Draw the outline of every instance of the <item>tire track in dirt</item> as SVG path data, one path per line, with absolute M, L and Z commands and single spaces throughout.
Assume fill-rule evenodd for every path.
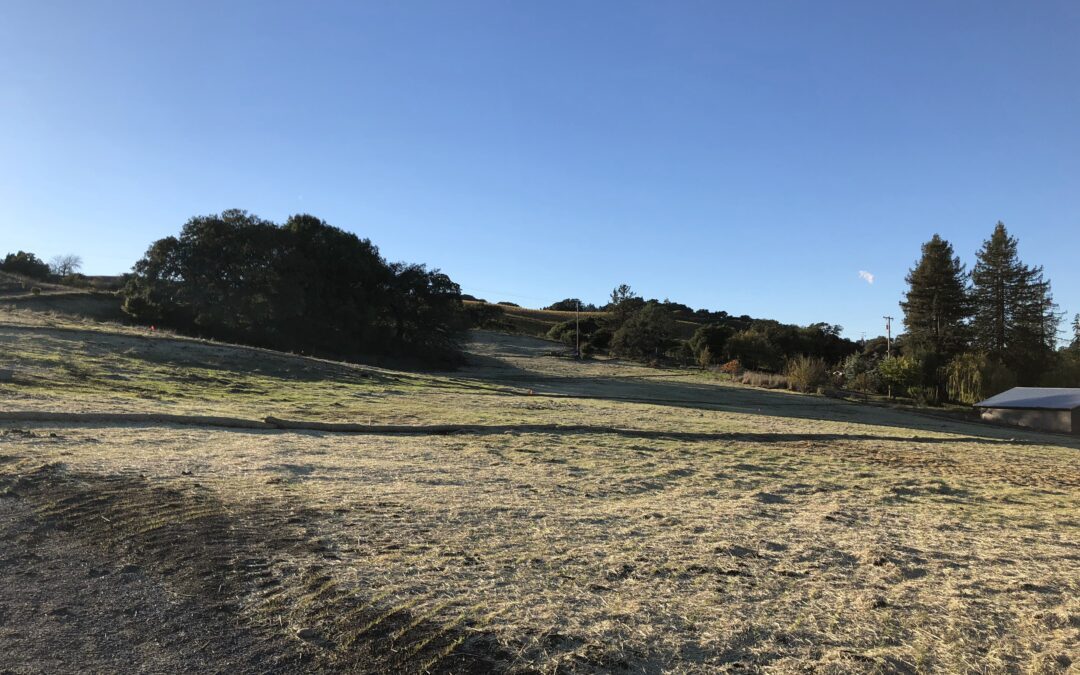
M 282 498 L 259 498 L 246 503 L 226 504 L 209 488 L 192 479 L 159 484 L 137 475 L 99 475 L 71 472 L 59 464 L 47 464 L 23 474 L 0 474 L 0 500 L 11 500 L 33 513 L 39 534 L 61 532 L 162 583 L 177 600 L 190 606 L 192 615 L 224 617 L 232 627 L 244 661 L 232 666 L 243 672 L 335 671 L 488 673 L 501 670 L 510 657 L 484 629 L 486 620 L 476 608 L 453 607 L 453 599 L 424 588 L 358 588 L 336 575 L 330 562 L 335 555 L 324 547 L 314 526 L 325 514 Z

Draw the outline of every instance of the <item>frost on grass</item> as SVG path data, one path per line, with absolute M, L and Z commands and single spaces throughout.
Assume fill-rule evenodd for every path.
M 0 435 L 0 504 L 28 525 L 2 547 L 4 585 L 34 564 L 19 548 L 66 540 L 120 580 L 112 593 L 136 593 L 128 577 L 159 585 L 191 623 L 189 645 L 166 617 L 150 618 L 128 637 L 150 650 L 158 643 L 198 652 L 207 668 L 312 670 L 372 667 L 408 671 L 613 672 L 822 671 L 1064 672 L 1080 659 L 1080 450 L 1073 439 L 966 424 L 807 396 L 722 385 L 681 374 L 604 362 L 578 364 L 542 355 L 546 344 L 478 334 L 472 367 L 452 374 L 401 373 L 283 357 L 263 357 L 224 346 L 184 341 L 149 345 L 143 336 L 83 327 L 4 324 L 0 336 L 23 370 L 38 369 L 41 381 L 0 388 L 5 407 L 40 405 L 40 409 L 173 408 L 234 416 L 304 412 L 309 419 L 393 423 L 501 424 L 501 431 L 435 436 L 388 436 L 156 427 L 24 425 Z M 0 649 L 17 656 L 33 649 L 8 623 L 0 629 Z M 509 431 L 514 424 L 578 424 L 574 432 Z M 130 393 L 161 377 L 156 399 Z M 93 613 L 103 600 L 81 597 L 77 613 Z M 68 644 L 74 663 L 104 663 Z M 227 643 L 213 642 L 209 626 L 226 626 Z

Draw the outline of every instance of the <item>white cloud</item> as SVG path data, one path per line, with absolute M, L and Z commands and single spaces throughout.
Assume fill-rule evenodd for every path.
M 869 284 L 873 284 L 876 276 L 872 273 L 861 269 L 858 273 L 859 277 L 864 280 Z

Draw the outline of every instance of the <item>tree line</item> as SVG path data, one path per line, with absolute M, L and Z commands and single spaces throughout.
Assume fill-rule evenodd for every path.
M 218 214 L 190 218 L 178 235 L 156 240 L 137 263 L 123 290 L 123 310 L 139 322 L 170 327 L 182 332 L 284 350 L 346 358 L 372 354 L 388 354 L 444 362 L 457 360 L 456 337 L 467 325 L 459 286 L 444 274 L 420 264 L 388 263 L 370 241 L 332 226 L 312 215 L 293 215 L 280 225 L 241 210 L 228 210 Z
M 925 405 L 951 401 L 970 404 L 1014 386 L 1080 386 L 1080 313 L 1072 320 L 1072 336 L 1062 345 L 1057 337 L 1062 318 L 1042 267 L 1025 264 L 1019 257 L 1018 242 L 1000 221 L 977 253 L 974 267 L 969 273 L 949 242 L 936 234 L 922 246 L 922 255 L 906 277 L 908 288 L 901 303 L 906 331 L 891 342 L 884 336 L 859 343 L 840 337 L 841 327 L 825 323 L 801 326 L 692 308 L 672 301 L 642 300 L 625 284 L 613 290 L 609 304 L 597 307 L 571 297 L 550 305 L 549 309 L 606 311 L 605 318 L 591 316 L 579 323 L 583 350 L 606 349 L 617 355 L 648 361 L 667 359 L 720 367 L 726 372 L 762 371 L 802 380 L 796 387 L 834 386 L 874 393 L 908 396 Z M 579 330 L 573 320 L 552 327 L 548 336 L 575 345 Z M 678 319 L 701 323 L 687 341 L 676 338 Z
M 906 332 L 898 341 L 898 354 L 881 370 L 888 382 L 931 403 L 946 400 L 971 403 L 1014 386 L 1080 386 L 1080 315 L 1074 320 L 1072 341 L 1059 350 L 1058 329 L 1062 319 L 1042 267 L 1025 264 L 1018 255 L 1018 240 L 1009 234 L 1004 224 L 999 221 L 976 255 L 975 265 L 969 273 L 949 242 L 936 234 L 922 246 L 922 255 L 906 277 L 908 289 L 901 304 Z
M 1080 314 L 1074 319 L 1072 342 L 1058 349 L 1058 328 L 1062 319 L 1042 268 L 1020 261 L 1017 241 L 1000 222 L 978 252 L 970 273 L 947 241 L 936 234 L 922 246 L 922 255 L 906 277 L 908 288 L 901 303 L 906 330 L 890 347 L 883 336 L 858 344 L 841 336 L 842 327 L 823 322 L 802 326 L 690 307 L 670 300 L 643 299 L 626 284 L 616 287 L 602 307 L 568 297 L 549 306 L 550 310 L 595 312 L 580 321 L 569 320 L 553 326 L 546 336 L 581 348 L 584 357 L 599 350 L 646 362 L 693 363 L 730 372 L 756 371 L 801 378 L 803 388 L 829 384 L 870 392 L 903 394 L 931 404 L 946 400 L 970 403 L 1016 385 L 1080 386 Z M 121 293 L 124 311 L 135 320 L 198 335 L 292 351 L 348 358 L 371 354 L 391 354 L 445 362 L 460 361 L 457 339 L 468 326 L 500 326 L 501 307 L 485 304 L 463 305 L 460 289 L 447 275 L 419 264 L 387 262 L 372 243 L 310 215 L 294 215 L 279 225 L 239 209 L 190 219 L 176 236 L 155 241 L 129 274 Z M 82 261 L 75 255 L 58 256 L 49 263 L 21 250 L 0 260 L 0 269 L 40 280 L 76 280 Z
M 747 316 L 733 316 L 723 311 L 696 310 L 675 301 L 644 300 L 625 283 L 612 290 L 609 302 L 603 306 L 587 305 L 574 298 L 562 300 L 548 307 L 565 311 L 581 306 L 583 311 L 604 311 L 603 317 L 589 316 L 579 321 L 571 320 L 557 324 L 549 330 L 548 337 L 573 345 L 580 343 L 585 355 L 598 350 L 606 350 L 617 356 L 649 362 L 696 363 L 706 368 L 728 363 L 729 369 L 758 370 L 777 373 L 786 370 L 790 361 L 799 357 L 809 357 L 833 364 L 858 350 L 857 344 L 840 336 L 841 326 L 824 323 L 801 326 Z M 679 320 L 698 324 L 688 339 L 680 339 Z
M 0 271 L 22 275 L 31 279 L 43 281 L 54 280 L 65 280 L 78 275 L 82 267 L 82 261 L 79 256 L 72 254 L 60 255 L 56 256 L 46 263 L 33 253 L 20 250 L 14 253 L 8 253 L 0 262 Z

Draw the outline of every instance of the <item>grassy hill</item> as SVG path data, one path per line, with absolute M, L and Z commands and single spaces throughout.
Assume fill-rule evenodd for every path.
M 15 298 L 32 295 L 35 287 L 39 293 L 49 294 L 54 293 L 66 293 L 72 291 L 69 287 L 42 281 L 16 274 L 0 271 L 0 298 Z
M 6 666 L 19 670 L 207 670 L 237 672 L 806 672 L 1063 672 L 1080 658 L 1080 444 L 1076 439 L 944 420 L 817 397 L 733 386 L 690 371 L 650 369 L 611 361 L 580 362 L 549 356 L 548 342 L 484 332 L 470 334 L 468 367 L 456 373 L 407 373 L 276 353 L 22 309 L 0 309 L 0 370 L 14 371 L 13 382 L 0 382 L 0 643 Z M 266 415 L 313 422 L 417 425 L 412 433 L 256 428 Z M 131 413 L 189 415 L 184 424 L 122 417 Z M 471 424 L 452 433 L 424 431 L 419 424 Z M 210 416 L 251 421 L 251 428 L 224 428 Z M 522 309 L 514 315 L 544 322 L 555 314 Z M 47 412 L 83 415 L 32 422 Z
M 121 309 L 122 301 L 114 291 L 102 291 L 91 288 L 78 288 L 66 285 L 44 282 L 0 271 L 0 305 L 15 309 L 21 309 L 66 314 L 104 321 L 122 321 L 126 318 Z M 88 283 L 106 286 L 110 284 L 115 285 L 115 277 L 101 277 L 99 282 L 92 280 Z
M 515 333 L 539 337 L 544 337 L 552 327 L 562 322 L 574 320 L 576 313 L 571 311 L 561 311 L 541 309 L 532 309 L 503 304 L 498 304 L 467 300 L 464 304 L 468 307 L 473 306 L 492 305 L 503 309 L 505 320 Z M 681 319 L 676 321 L 679 339 L 688 339 L 703 322 Z M 601 319 L 608 317 L 608 312 L 600 311 L 593 312 L 581 312 L 579 318 L 583 320 L 589 317 Z

